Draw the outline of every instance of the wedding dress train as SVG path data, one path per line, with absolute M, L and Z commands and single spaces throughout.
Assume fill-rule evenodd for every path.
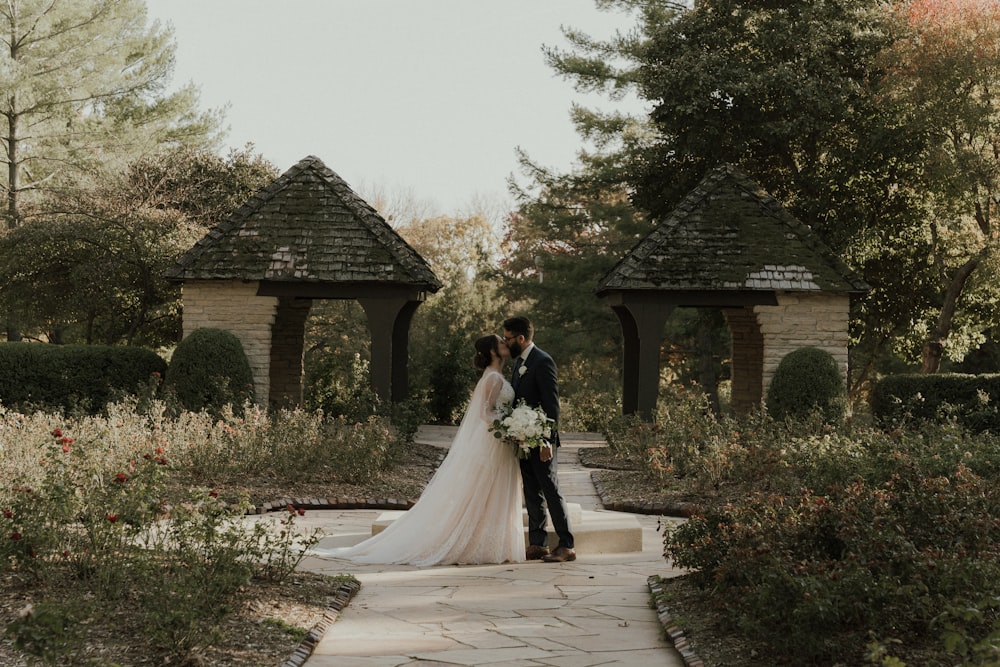
M 521 509 L 522 494 L 518 461 L 513 448 L 492 436 L 491 426 L 502 408 L 512 402 L 514 394 L 512 387 L 499 372 L 487 368 L 474 390 L 469 405 L 447 455 L 414 506 L 379 533 L 352 547 L 309 550 L 314 555 L 341 558 L 363 563 L 428 565 L 449 564 L 480 564 L 524 561 L 525 545 Z

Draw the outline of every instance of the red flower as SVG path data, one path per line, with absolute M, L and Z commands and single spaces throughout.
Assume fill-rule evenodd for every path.
M 21 534 L 18 532 L 12 532 L 10 535 L 10 539 L 14 541 L 17 541 L 21 539 Z
M 3 511 L 3 516 L 6 518 L 12 518 L 13 516 L 13 512 L 9 509 L 5 508 Z
M 216 490 L 211 490 L 208 495 L 213 498 L 218 498 L 220 493 Z
M 53 437 L 58 438 L 62 437 L 62 435 L 63 435 L 61 430 L 57 428 L 52 431 L 51 434 Z
M 128 479 L 126 474 L 122 472 L 119 472 L 115 477 L 116 482 L 120 484 L 124 484 L 127 480 Z
M 118 517 L 117 514 L 116 514 L 111 513 L 107 514 L 107 520 L 112 523 L 116 523 L 118 521 Z
M 59 440 L 62 444 L 66 445 L 71 444 L 74 442 L 73 438 L 66 436 L 62 436 Z
M 294 514 L 296 511 L 295 507 L 291 504 L 286 504 L 286 508 L 289 513 Z
M 298 511 L 298 513 L 300 516 L 304 516 L 305 514 L 305 509 L 303 508 L 299 508 Z
M 69 453 L 71 449 L 69 444 L 64 444 L 62 447 L 62 452 L 65 453 Z

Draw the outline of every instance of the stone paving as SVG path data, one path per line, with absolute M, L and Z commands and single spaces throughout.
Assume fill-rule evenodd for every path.
M 643 534 L 643 550 L 626 553 L 581 553 L 575 562 L 558 564 L 537 562 L 505 565 L 418 567 L 358 564 L 331 558 L 307 557 L 299 568 L 333 575 L 349 572 L 361 582 L 361 588 L 325 632 L 304 664 L 308 667 L 382 667 L 463 665 L 501 667 L 551 666 L 556 667 L 626 666 L 633 667 L 683 667 L 686 663 L 667 637 L 651 604 L 647 578 L 682 574 L 663 560 L 657 516 L 621 515 L 639 520 Z M 560 484 L 567 502 L 579 503 L 583 509 L 604 512 L 587 470 L 579 465 L 578 448 L 604 444 L 588 434 L 565 434 L 560 452 Z M 326 536 L 319 547 L 353 544 L 368 536 L 380 510 L 322 510 L 310 512 L 296 523 L 302 528 L 320 527 Z M 420 429 L 420 441 L 447 447 L 451 430 L 445 427 Z

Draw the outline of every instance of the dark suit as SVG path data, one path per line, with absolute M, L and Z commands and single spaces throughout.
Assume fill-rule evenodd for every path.
M 573 549 L 574 541 L 570 529 L 566 504 L 558 488 L 557 471 L 558 448 L 560 444 L 558 431 L 554 428 L 551 440 L 553 447 L 553 458 L 545 463 L 541 461 L 538 449 L 532 449 L 529 458 L 520 460 L 522 482 L 528 516 L 528 532 L 529 544 L 544 546 L 547 540 L 546 521 L 546 506 L 552 520 L 552 524 L 559 538 L 559 546 Z M 515 361 L 512 376 L 512 385 L 515 391 L 515 403 L 523 399 L 528 406 L 539 407 L 558 424 L 559 415 L 558 383 L 556 366 L 551 356 L 535 346 L 531 350 L 525 362 Z

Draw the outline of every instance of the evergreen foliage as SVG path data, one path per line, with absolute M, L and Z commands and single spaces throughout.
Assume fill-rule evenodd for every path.
M 805 418 L 817 410 L 826 422 L 834 423 L 843 418 L 845 405 L 845 386 L 836 362 L 830 352 L 812 347 L 803 347 L 785 355 L 779 364 L 769 386 L 766 401 L 768 411 L 777 420 Z
M 147 349 L 136 347 L 89 345 L 54 345 L 18 342 L 0 344 L 0 404 L 21 408 L 45 408 L 66 411 L 81 410 L 92 413 L 100 412 L 110 401 L 119 400 L 122 396 L 139 393 L 154 375 L 163 376 L 168 365 L 159 355 Z
M 194 331 L 180 342 L 174 352 L 167 370 L 166 383 L 184 408 L 193 411 L 205 410 L 215 413 L 230 404 L 237 412 L 246 401 L 254 399 L 254 380 L 248 359 L 238 338 L 226 330 L 211 328 L 202 328 Z
M 975 432 L 989 431 L 993 433 L 1000 433 L 1000 417 L 997 407 L 1000 396 L 1000 374 L 969 375 L 953 373 L 941 374 L 897 374 L 882 379 L 873 388 L 871 396 L 872 415 L 882 426 L 897 427 L 909 422 L 940 421 L 957 420 L 963 427 Z

